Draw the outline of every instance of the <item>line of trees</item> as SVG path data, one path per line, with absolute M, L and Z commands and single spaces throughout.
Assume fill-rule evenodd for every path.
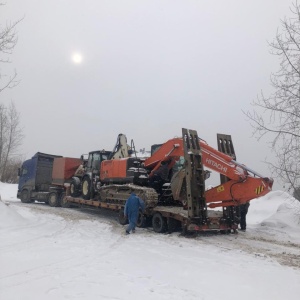
M 7 107 L 2 103 L 0 103 L 0 181 L 13 183 L 17 182 L 17 170 L 21 163 L 22 158 L 17 152 L 22 142 L 23 134 L 20 124 L 20 115 L 12 101 Z M 12 23 L 0 24 L 0 64 L 6 64 L 11 63 L 10 56 L 17 43 L 18 37 L 17 39 L 16 26 L 21 20 Z M 11 75 L 3 74 L 0 69 L 0 98 L 2 92 L 6 89 L 14 88 L 18 83 L 17 78 L 17 72 L 14 70 Z M 0 8 L 5 4 L 0 3 Z
M 255 135 L 260 139 L 268 134 L 272 139 L 272 147 L 277 158 L 275 162 L 268 162 L 275 176 L 288 185 L 295 196 L 300 199 L 300 194 L 298 195 L 300 188 L 300 5 L 297 0 L 291 5 L 291 18 L 284 18 L 281 22 L 281 28 L 277 32 L 275 39 L 269 44 L 271 53 L 279 58 L 280 63 L 278 71 L 272 74 L 270 79 L 274 92 L 267 96 L 262 92 L 260 96 L 252 103 L 255 107 L 254 112 L 246 112 L 254 129 Z
M 17 178 L 17 170 L 22 160 L 20 156 L 17 151 L 22 142 L 23 136 L 22 129 L 20 126 L 20 116 L 16 109 L 14 104 L 12 102 L 7 108 L 4 104 L 0 104 L 0 181 L 5 182 L 16 182 Z

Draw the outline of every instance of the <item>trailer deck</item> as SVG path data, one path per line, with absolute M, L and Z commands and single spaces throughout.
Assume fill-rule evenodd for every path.
M 176 206 L 157 206 L 155 207 L 146 209 L 143 217 L 150 218 L 158 212 L 165 219 L 168 225 L 173 221 L 177 221 L 180 222 L 181 226 L 186 228 L 189 231 L 209 231 L 214 230 L 229 231 L 237 229 L 237 225 L 233 224 L 229 224 L 224 219 L 222 211 L 218 210 L 207 210 L 207 218 L 208 222 L 204 224 L 198 224 L 196 218 L 192 219 L 188 217 L 188 211 L 182 207 Z M 81 198 L 77 198 L 69 196 L 65 196 L 64 200 L 71 204 L 82 206 L 91 207 L 101 209 L 101 208 L 106 209 L 112 210 L 118 212 L 122 212 L 125 205 L 113 203 L 103 202 L 96 200 L 86 200 Z M 141 227 L 143 227 L 145 223 L 141 222 Z

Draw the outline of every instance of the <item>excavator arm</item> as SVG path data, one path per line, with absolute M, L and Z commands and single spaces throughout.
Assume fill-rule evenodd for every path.
M 233 158 L 209 146 L 208 144 L 201 140 L 199 142 L 202 152 L 202 161 L 203 165 L 218 173 L 222 174 L 231 179 L 236 180 L 244 179 L 246 176 L 245 170 L 238 165 L 234 163 Z M 180 156 L 184 156 L 183 146 L 183 142 L 182 138 L 176 138 L 169 140 L 165 143 L 150 157 L 146 159 L 144 164 L 145 168 L 150 168 L 154 170 L 158 168 L 162 161 L 172 160 L 172 162 L 178 160 Z
M 123 134 L 119 134 L 117 138 L 117 141 L 111 154 L 109 158 L 111 160 L 117 159 L 130 157 L 132 151 L 130 146 L 127 143 L 127 139 L 125 135 Z
M 271 190 L 273 183 L 273 179 L 265 177 L 237 162 L 231 156 L 221 152 L 211 147 L 205 142 L 199 138 L 199 143 L 202 153 L 202 164 L 206 167 L 221 174 L 227 178 L 227 182 L 224 183 L 205 192 L 205 198 L 209 208 L 240 205 L 241 204 L 266 194 Z M 157 149 L 153 155 L 145 160 L 144 167 L 151 170 L 150 176 L 160 166 L 162 161 L 169 161 L 169 168 L 172 168 L 176 161 L 182 156 L 184 156 L 184 147 L 182 138 L 174 138 L 161 145 L 159 149 Z

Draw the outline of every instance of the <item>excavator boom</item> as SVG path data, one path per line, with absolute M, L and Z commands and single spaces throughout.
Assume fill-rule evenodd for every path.
M 223 175 L 227 180 L 220 185 L 205 192 L 205 198 L 209 208 L 217 207 L 236 206 L 266 194 L 271 190 L 273 183 L 273 179 L 265 177 L 235 161 L 232 156 L 226 154 L 213 148 L 201 139 L 198 140 L 202 153 L 202 164 L 206 167 Z M 180 157 L 184 156 L 184 144 L 182 138 L 175 138 L 169 140 L 158 148 L 153 155 L 145 160 L 144 167 L 151 170 L 150 176 L 154 171 L 158 169 L 162 161 L 168 161 L 170 169 Z M 233 148 L 232 143 L 228 143 L 229 147 L 228 154 Z
M 209 168 L 234 180 L 238 180 L 246 178 L 245 170 L 238 165 L 234 163 L 233 158 L 209 146 L 208 144 L 201 140 L 198 141 L 202 150 L 202 161 L 203 165 Z M 150 157 L 145 160 L 144 166 L 147 168 L 153 168 L 153 171 L 159 167 L 161 161 L 165 161 L 171 159 L 178 160 L 180 156 L 184 156 L 183 143 L 182 138 L 176 138 L 169 140 L 165 143 Z

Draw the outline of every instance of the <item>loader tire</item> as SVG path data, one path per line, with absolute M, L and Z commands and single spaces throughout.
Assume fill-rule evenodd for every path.
M 56 192 L 51 192 L 48 197 L 48 202 L 49 206 L 54 207 L 58 207 L 60 203 L 58 195 Z
M 120 224 L 123 225 L 127 225 L 128 223 L 128 218 L 124 216 L 124 211 L 122 208 L 119 212 L 119 214 L 118 219 Z
M 60 196 L 60 203 L 61 207 L 66 208 L 70 208 L 71 204 L 70 202 L 69 202 L 64 199 L 66 195 L 66 194 L 64 191 Z
M 80 179 L 77 177 L 73 177 L 70 184 L 70 194 L 72 197 L 76 197 L 80 196 Z
M 28 190 L 24 189 L 23 191 L 22 189 L 21 196 L 21 202 L 24 203 L 30 203 L 32 202 L 30 198 L 30 194 Z
M 158 233 L 162 233 L 166 232 L 167 228 L 167 224 L 166 219 L 158 212 L 154 214 L 152 218 L 152 226 L 154 231 Z
M 86 200 L 90 200 L 91 198 L 92 192 L 91 194 L 92 185 L 91 187 L 92 182 L 91 184 L 91 179 L 89 177 L 85 177 L 83 180 L 82 185 L 82 197 Z

